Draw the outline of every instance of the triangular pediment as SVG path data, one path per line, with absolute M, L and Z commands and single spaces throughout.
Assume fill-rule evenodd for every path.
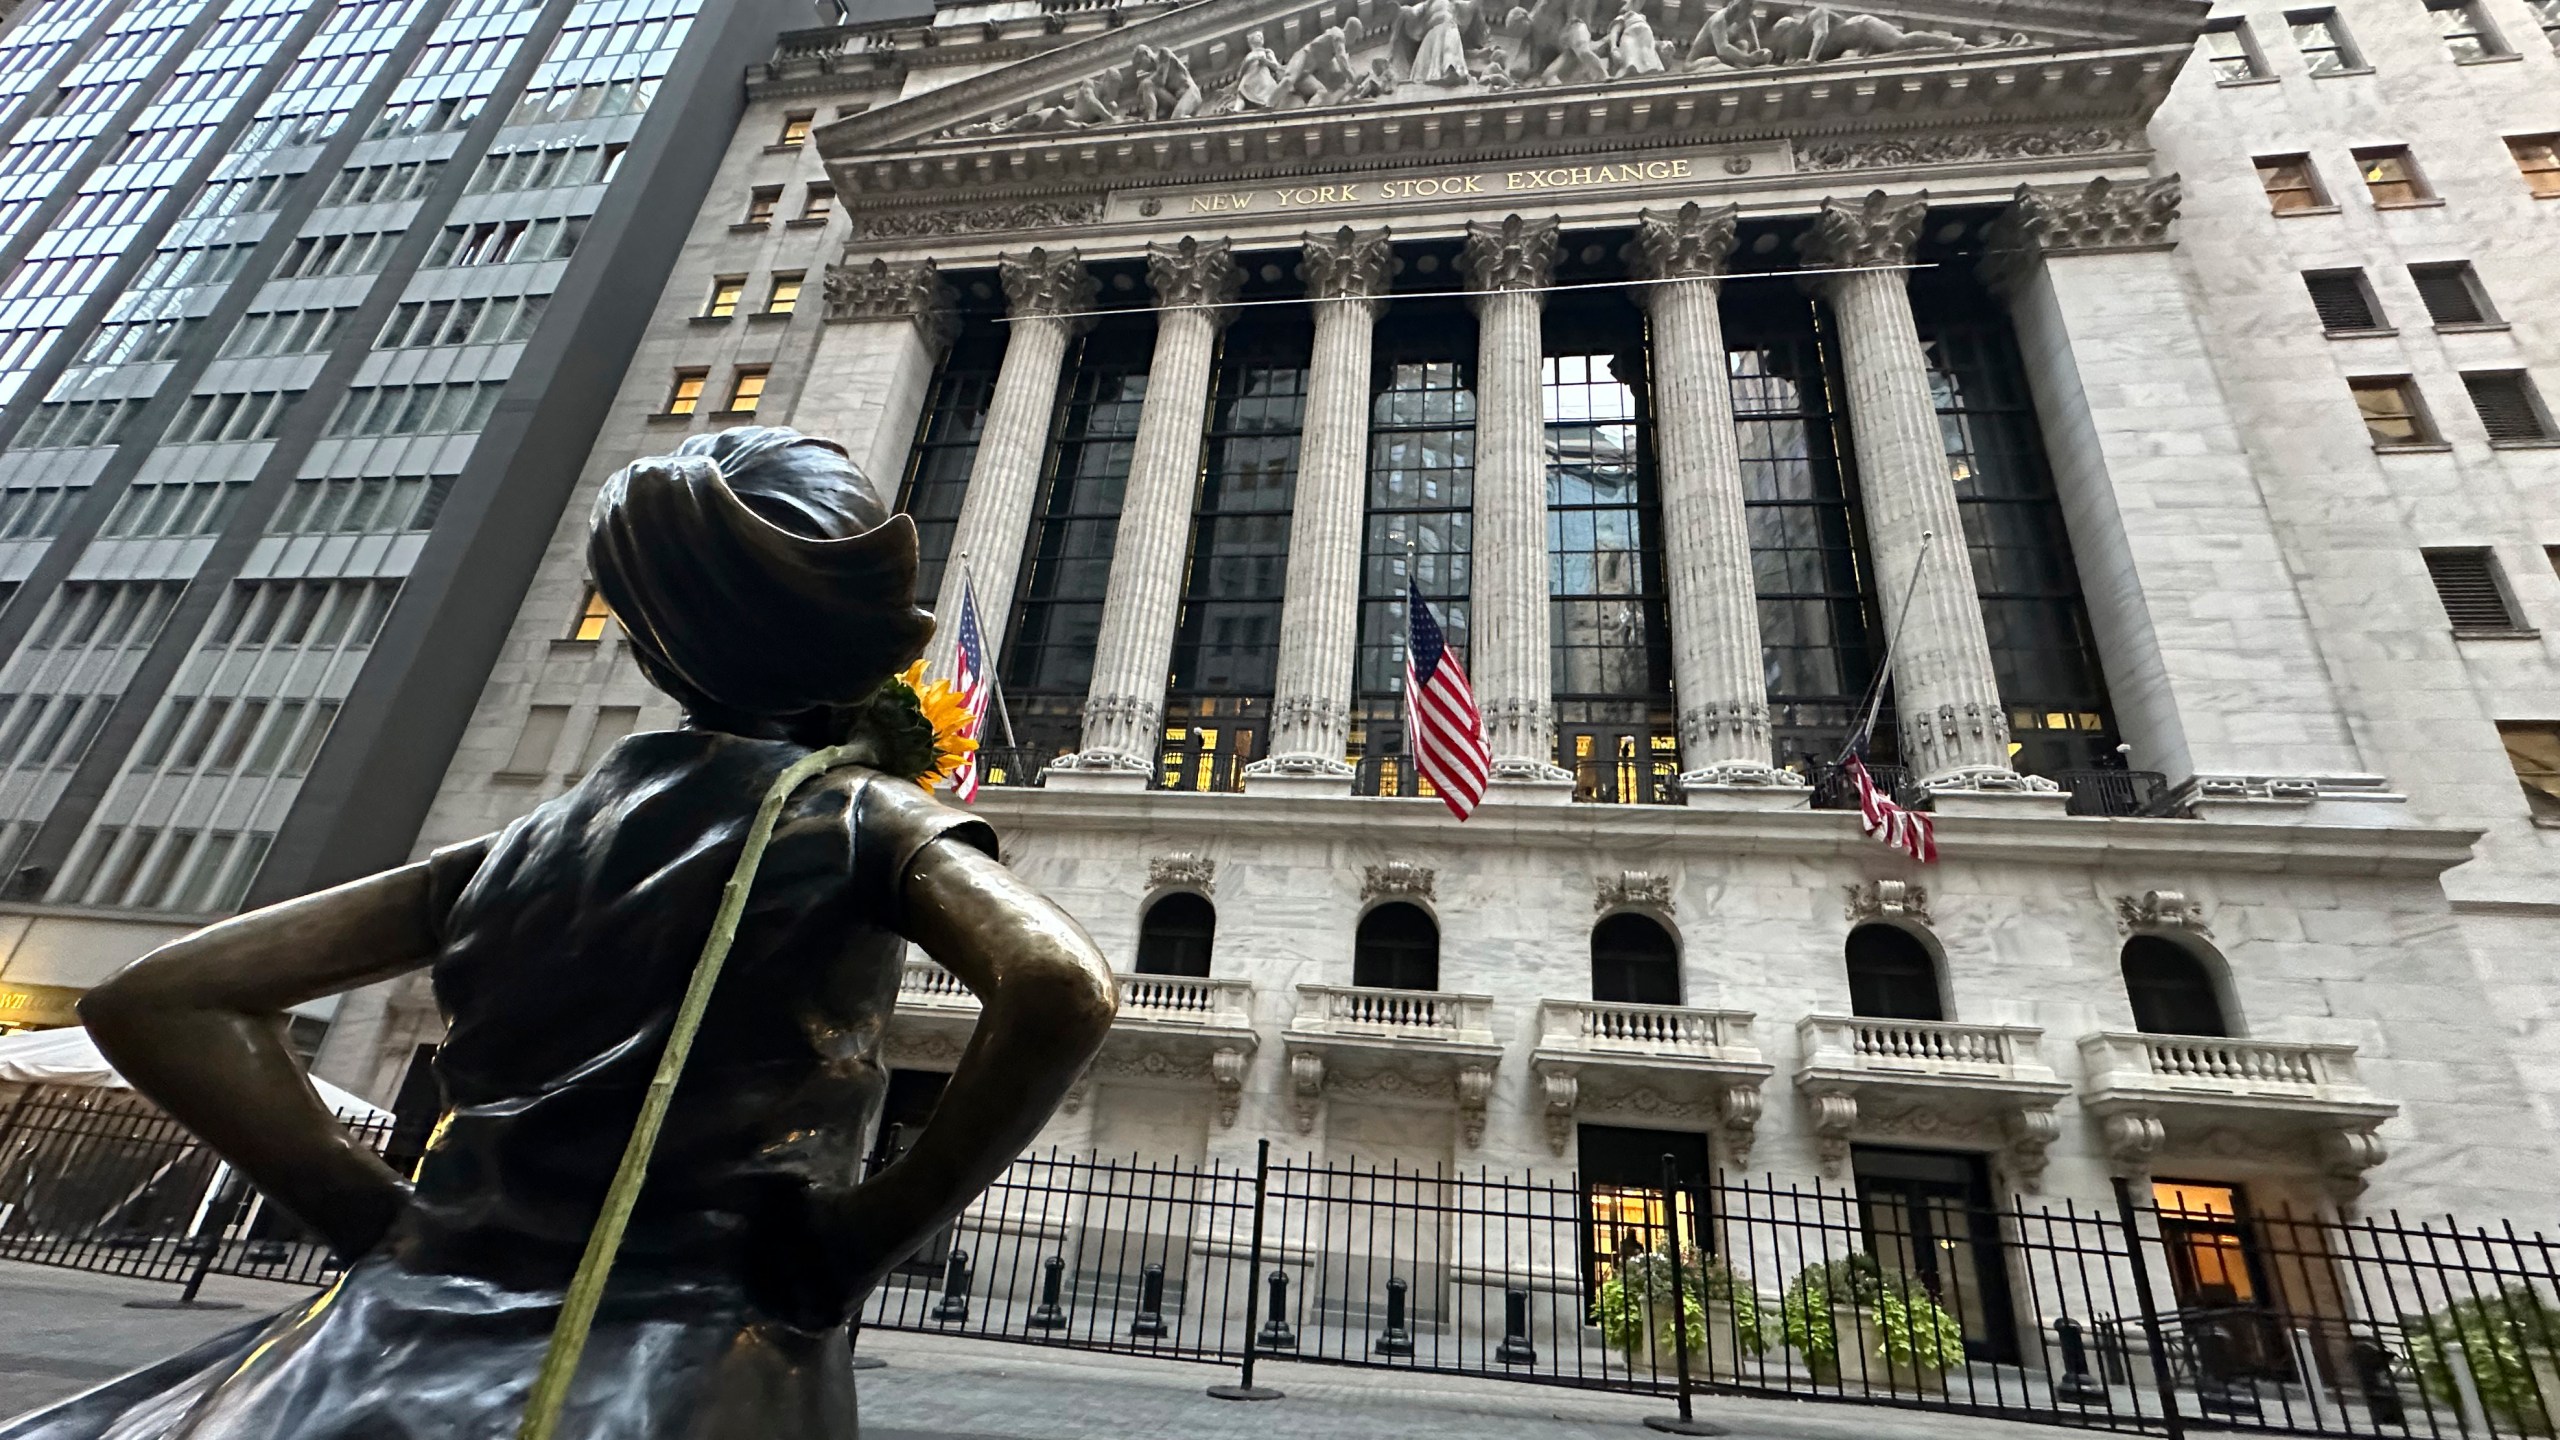
M 991 180 L 990 161 L 961 154 L 1031 145 L 1110 141 L 1118 151 L 1210 153 L 1218 131 L 1251 130 L 1402 110 L 1435 114 L 1471 100 L 1490 105 L 1635 99 L 1678 105 L 1702 93 L 1864 78 L 1914 73 L 1953 68 L 2009 72 L 1983 91 L 2016 88 L 2015 76 L 2049 59 L 2115 51 L 2184 52 L 2209 10 L 2205 0 L 1901 0 L 1869 9 L 1766 0 L 1205 0 L 903 98 L 822 128 L 816 139 L 833 167 L 896 156 L 954 179 Z

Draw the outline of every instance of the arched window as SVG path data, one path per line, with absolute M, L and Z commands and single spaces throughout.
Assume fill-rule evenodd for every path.
M 2233 1033 L 2211 974 L 2203 960 L 2176 942 L 2154 935 L 2136 935 L 2125 944 L 2121 958 L 2122 972 L 2138 1030 L 2146 1033 L 2222 1037 Z
M 1867 923 L 1852 930 L 1845 945 L 1853 1015 L 1876 1018 L 1936 1021 L 1945 1019 L 1935 960 L 1921 940 L 1896 926 Z
M 1438 934 L 1436 924 L 1426 912 L 1410 903 L 1394 902 L 1378 906 L 1361 919 L 1356 936 L 1353 984 L 1364 987 L 1435 991 L 1438 979 Z
M 1682 1002 L 1677 944 L 1663 926 L 1640 914 L 1622 913 L 1602 919 L 1592 933 L 1592 998 L 1599 1002 L 1677 1005 Z
M 1138 974 L 1202 977 L 1209 976 L 1215 929 L 1215 909 L 1206 898 L 1189 892 L 1173 892 L 1162 897 L 1144 914 L 1139 941 L 1136 968 Z

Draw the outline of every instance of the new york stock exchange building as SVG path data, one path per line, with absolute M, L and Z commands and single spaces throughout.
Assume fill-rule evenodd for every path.
M 2179 0 L 1912 0 L 1872 14 L 1778 3 L 1389 0 L 945 0 L 933 14 L 794 32 L 758 67 L 720 178 L 636 356 L 420 843 L 480 834 L 560 791 L 624 732 L 673 723 L 584 582 L 585 497 L 618 465 L 724 425 L 785 424 L 841 441 L 919 525 L 944 675 L 966 586 L 1000 687 L 977 800 L 1017 868 L 1081 920 L 1127 977 L 1114 1037 L 1043 1139 L 1043 1150 L 1251 1168 L 1256 1150 L 1412 1172 L 1568 1176 L 1601 1199 L 1678 1164 L 1918 1218 L 1950 1207 L 2113 1206 L 2119 1178 L 2194 1220 L 2196 1300 L 2258 1285 L 2221 1249 L 2249 1213 L 2548 1218 L 2559 1170 L 2552 958 L 2560 936 L 2560 670 L 2539 626 L 2560 626 L 2560 447 L 2545 398 L 2560 381 L 2560 19 L 2521 0 L 2340 0 L 2335 11 Z M 1472 681 L 1494 762 L 1486 803 L 1460 824 L 1417 773 L 1402 703 L 1409 585 L 1427 598 Z M 925 1116 L 976 1012 L 958 983 L 918 956 L 889 1034 L 888 1126 Z M 351 1001 L 319 1063 L 388 1097 L 438 1028 L 421 983 Z M 1891 647 L 1891 681 L 1866 754 L 1880 785 L 1936 818 L 1933 865 L 1866 838 L 1841 757 Z M 1998 1289 L 1998 1235 L 1941 1236 Z

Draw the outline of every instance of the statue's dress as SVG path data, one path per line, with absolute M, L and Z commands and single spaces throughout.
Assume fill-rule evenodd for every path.
M 383 1243 L 316 1300 L 0 1429 L 0 1440 L 509 1440 L 558 1310 L 758 800 L 801 747 L 690 730 L 632 735 L 580 784 L 487 840 L 438 852 L 430 864 L 445 929 L 432 980 L 451 1027 L 435 1061 L 449 1107 L 417 1179 L 415 1201 Z M 829 1217 L 859 1181 L 858 1144 L 884 1083 L 876 1051 L 901 975 L 900 891 L 916 852 L 945 833 L 993 851 L 992 831 L 907 782 L 852 768 L 805 785 L 783 816 L 679 1090 L 559 1431 L 578 1440 L 840 1440 L 855 1433 L 854 1389 L 842 1327 L 855 1300 L 838 1277 L 844 1228 Z

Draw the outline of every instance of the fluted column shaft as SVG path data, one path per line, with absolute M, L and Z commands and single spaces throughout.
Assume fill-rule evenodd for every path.
M 990 666 L 996 664 L 1009 634 L 1009 612 L 1043 466 L 1064 361 L 1070 342 L 1088 326 L 1096 285 L 1074 251 L 1055 254 L 1035 249 L 1024 257 L 1003 256 L 999 273 L 1008 298 L 1008 339 L 988 408 L 935 606 L 938 628 L 928 654 L 931 671 L 942 677 L 952 676 L 964 569 L 976 577 L 976 599 Z
M 1515 215 L 1498 222 L 1470 222 L 1461 261 L 1471 289 L 1492 292 L 1475 298 L 1479 332 L 1468 664 L 1498 780 L 1569 780 L 1554 763 L 1555 752 L 1540 318 L 1543 288 L 1551 277 L 1560 225 L 1555 219 L 1532 222 Z
M 1818 278 L 1840 331 L 1850 425 L 1856 448 L 1861 503 L 1892 659 L 1901 756 L 1925 784 L 1970 788 L 2017 788 L 2007 751 L 2008 733 L 1959 509 L 1904 272 L 1891 268 L 1905 262 L 1925 216 L 1926 196 L 1896 202 L 1877 191 L 1862 202 L 1827 201 L 1814 229 L 1798 243 L 1801 255 L 1815 265 L 1850 268 Z
M 1178 620 L 1200 470 L 1217 337 L 1240 281 L 1227 244 L 1185 239 L 1149 247 L 1148 267 L 1161 308 L 1145 396 L 1124 491 L 1084 719 L 1083 748 L 1067 765 L 1073 769 L 1144 778 L 1153 772 Z
M 1739 450 L 1719 308 L 1719 277 L 1734 243 L 1738 206 L 1707 210 L 1693 203 L 1676 212 L 1642 212 L 1636 243 L 1638 274 L 1659 282 L 1640 292 L 1649 310 L 1655 381 L 1654 436 L 1662 468 L 1660 488 L 1671 643 L 1685 782 L 1694 785 L 1788 783 L 1799 778 L 1772 765 L 1766 683 Z
M 1248 781 L 1266 777 L 1347 778 L 1348 713 L 1355 679 L 1374 329 L 1393 259 L 1386 230 L 1359 232 L 1345 227 L 1332 236 L 1305 235 L 1301 265 L 1314 313 L 1314 332 L 1298 453 L 1268 757 L 1248 768 Z

